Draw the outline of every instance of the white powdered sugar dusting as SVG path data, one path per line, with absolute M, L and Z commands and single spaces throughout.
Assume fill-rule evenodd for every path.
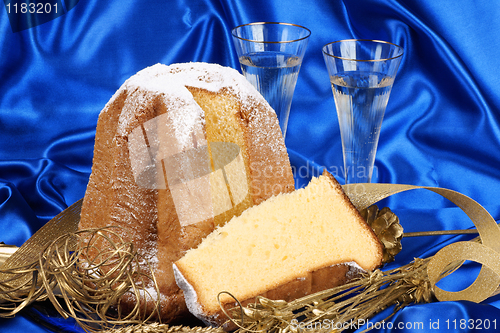
M 273 137 L 274 133 L 281 136 L 281 132 L 275 111 L 270 107 L 268 103 L 249 81 L 235 69 L 214 64 L 202 63 L 182 63 L 169 66 L 170 71 L 177 81 L 187 86 L 203 89 L 214 92 L 226 91 L 236 97 L 241 104 L 241 109 L 245 114 L 254 144 L 254 149 L 260 149 L 271 150 L 273 154 L 286 154 L 286 148 L 278 139 Z M 262 156 L 265 158 L 271 156 Z
M 175 76 L 178 81 L 185 85 L 203 89 L 213 92 L 218 92 L 225 88 L 230 90 L 238 97 L 245 99 L 250 94 L 258 94 L 254 87 L 236 70 L 232 68 L 222 66 L 217 64 L 203 63 L 180 63 L 171 65 L 169 67 L 171 75 Z
M 201 63 L 185 63 L 169 65 L 157 64 L 142 70 L 128 79 L 113 96 L 102 112 L 106 112 L 117 105 L 124 105 L 119 114 L 117 131 L 114 137 L 121 136 L 129 147 L 129 154 L 132 150 L 133 134 L 137 134 L 137 145 L 148 153 L 148 160 L 136 167 L 142 171 L 141 166 L 155 165 L 153 158 L 163 158 L 163 154 L 175 150 L 176 153 L 203 145 L 199 139 L 204 133 L 204 112 L 194 99 L 189 89 L 194 88 L 233 97 L 237 102 L 233 112 L 248 135 L 248 149 L 257 152 L 258 160 L 264 166 L 277 162 L 272 157 L 276 154 L 287 153 L 281 134 L 276 114 L 262 96 L 237 70 L 215 64 Z M 199 303 L 196 292 L 174 264 L 173 268 L 177 284 L 183 290 L 189 310 L 207 324 L 214 324 L 214 318 L 207 315 Z M 154 269 L 158 267 L 156 240 L 154 244 L 148 244 L 142 254 Z M 158 128 L 166 129 L 164 133 L 148 136 Z M 156 290 L 149 289 L 145 292 L 154 298 Z M 160 141 L 159 135 L 172 140 Z M 163 145 L 156 145 L 157 141 L 167 143 Z M 166 126 L 153 126 L 161 123 Z M 275 168 L 282 166 L 273 164 Z M 141 153 L 136 158 L 143 157 Z M 116 182 L 118 187 L 122 182 Z M 151 123 L 152 119 L 158 123 Z M 146 261 L 139 264 L 146 265 Z
M 196 63 L 181 63 L 168 66 L 161 64 L 157 64 L 142 70 L 127 80 L 126 85 L 140 87 L 153 91 L 165 93 L 172 95 L 189 94 L 184 88 L 186 86 L 202 89 L 213 92 L 219 92 L 223 89 L 227 89 L 237 97 L 246 102 L 249 101 L 249 97 L 259 99 L 259 102 L 264 100 L 254 87 L 235 69 L 215 64 L 195 62 Z
M 118 130 L 126 131 L 126 125 L 130 123 L 136 115 L 135 110 L 149 101 L 153 98 L 147 95 L 133 92 L 149 91 L 162 95 L 174 120 L 174 130 L 181 145 L 187 144 L 194 126 L 204 119 L 202 108 L 197 105 L 187 87 L 197 88 L 216 93 L 223 91 L 237 98 L 241 104 L 241 110 L 245 111 L 249 128 L 252 132 L 256 146 L 264 145 L 275 153 L 279 153 L 283 148 L 279 144 L 269 141 L 269 128 L 278 126 L 277 117 L 275 122 L 270 120 L 277 115 L 262 96 L 249 81 L 235 69 L 215 64 L 195 62 L 168 65 L 158 64 L 145 68 L 129 78 L 115 94 L 109 104 L 124 91 L 133 96 L 127 96 L 127 103 L 133 104 L 128 108 L 124 109 L 120 117 Z
M 162 95 L 164 103 L 168 109 L 175 136 L 181 147 L 187 147 L 191 140 L 192 133 L 195 127 L 203 124 L 203 111 L 196 103 L 187 88 L 172 77 L 169 73 L 167 65 L 157 64 L 141 71 L 127 80 L 120 89 L 121 91 L 134 92 L 151 92 L 155 95 Z M 129 103 L 134 104 L 136 107 L 123 108 L 119 121 L 119 129 L 124 130 L 128 124 L 132 121 L 136 115 L 136 109 L 145 104 L 153 98 L 148 94 L 143 94 L 137 93 L 127 98 Z
M 185 86 L 198 88 L 217 93 L 223 90 L 233 95 L 241 102 L 242 109 L 252 111 L 256 109 L 256 105 L 267 106 L 267 112 L 274 112 L 257 90 L 235 69 L 214 64 L 204 63 L 182 63 L 168 66 L 161 64 L 157 64 L 142 70 L 127 80 L 113 97 L 112 100 L 118 97 L 122 91 L 126 91 L 130 94 L 135 91 L 150 91 L 164 96 L 174 120 L 175 131 L 182 144 L 189 139 L 189 134 L 196 123 L 203 119 L 203 111 L 195 102 L 191 94 Z M 135 109 L 149 100 L 146 94 L 133 94 L 133 98 L 127 98 L 128 102 L 136 105 L 121 112 L 119 129 L 130 122 L 135 115 Z M 256 124 L 260 123 L 267 117 L 260 117 L 260 112 L 251 112 L 248 114 L 250 122 Z M 262 134 L 262 138 L 267 137 Z
M 193 287 L 186 279 L 174 263 L 173 268 L 175 280 L 177 284 L 182 290 L 184 294 L 185 301 L 189 311 L 196 317 L 204 322 L 208 326 L 216 326 L 218 322 L 210 320 L 210 316 L 208 316 L 204 312 L 202 307 L 198 301 L 197 293 Z
M 354 278 L 360 273 L 366 273 L 366 270 L 365 270 L 354 261 L 350 261 L 350 262 L 343 263 L 348 266 L 349 266 L 349 271 L 345 274 L 349 281 L 350 280 Z

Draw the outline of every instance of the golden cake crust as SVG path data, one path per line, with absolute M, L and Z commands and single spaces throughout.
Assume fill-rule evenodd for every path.
M 349 262 L 321 268 L 310 273 L 303 277 L 299 277 L 253 297 L 242 300 L 238 299 L 237 301 L 223 303 L 223 307 L 228 314 L 230 309 L 240 306 L 245 306 L 256 301 L 256 297 L 261 296 L 273 300 L 283 300 L 287 302 L 318 292 L 343 285 L 360 276 L 365 271 L 354 262 Z M 209 326 L 222 327 L 227 331 L 231 331 L 237 328 L 226 315 L 222 309 L 215 312 L 206 312 L 201 305 L 197 303 L 197 299 L 196 292 L 197 288 L 196 284 L 188 282 L 190 279 L 181 272 L 178 267 L 174 265 L 174 272 L 178 284 L 181 285 L 186 295 L 187 305 L 190 312 Z
M 291 271 L 290 275 L 291 279 L 283 283 L 264 290 L 253 289 L 254 294 L 250 297 L 243 297 L 237 301 L 244 306 L 255 301 L 255 297 L 262 296 L 270 299 L 290 301 L 317 292 L 344 284 L 360 275 L 360 273 L 372 270 L 382 265 L 383 249 L 382 245 L 373 231 L 364 221 L 358 211 L 352 204 L 334 177 L 325 171 L 323 176 L 328 178 L 328 184 L 341 196 L 346 208 L 354 215 L 359 227 L 365 230 L 370 239 L 370 247 L 374 251 L 370 266 L 360 267 L 352 258 L 345 261 L 336 259 L 332 260 L 334 256 L 318 268 L 308 272 L 304 275 L 296 277 Z M 187 263 L 183 258 L 174 264 L 174 272 L 177 283 L 185 291 L 186 299 L 189 310 L 208 325 L 221 326 L 228 330 L 235 328 L 221 309 L 206 308 L 199 296 L 199 291 L 205 289 L 197 283 L 197 278 L 190 273 L 198 274 L 192 270 L 191 263 Z M 226 310 L 239 305 L 226 297 L 219 300 Z M 287 264 L 275 263 L 286 270 Z M 225 229 L 219 229 L 218 234 L 224 233 Z M 219 292 L 226 291 L 233 294 L 232 290 L 220 290 Z M 246 257 L 242 256 L 237 260 L 245 260 Z M 305 219 L 302 223 L 308 223 Z M 212 238 L 210 244 L 214 243 Z
M 161 313 L 162 321 L 171 322 L 188 314 L 182 291 L 175 282 L 172 266 L 187 250 L 195 246 L 214 229 L 214 216 L 186 225 L 180 222 L 173 195 L 165 174 L 165 166 L 161 172 L 165 182 L 165 188 L 146 188 L 139 184 L 134 173 L 133 156 L 129 149 L 132 133 L 138 128 L 144 128 L 147 122 L 166 115 L 174 126 L 166 130 L 175 133 L 169 139 L 168 146 L 176 147 L 181 151 L 193 146 L 193 137 L 197 137 L 199 143 L 207 140 L 206 115 L 202 107 L 195 102 L 192 95 L 216 96 L 240 103 L 238 111 L 233 115 L 244 138 L 241 149 L 246 165 L 249 183 L 249 206 L 258 203 L 275 194 L 294 190 L 294 181 L 286 150 L 275 113 L 258 93 L 242 76 L 232 69 L 210 64 L 189 63 L 168 66 L 156 65 L 144 70 L 127 80 L 106 105 L 100 114 L 96 131 L 94 154 L 92 171 L 82 206 L 79 229 L 119 226 L 123 227 L 121 235 L 125 240 L 133 242 L 139 254 L 143 259 L 145 271 L 148 263 L 154 270 L 160 293 Z M 132 295 L 125 295 L 121 301 L 124 308 L 133 307 L 136 301 Z

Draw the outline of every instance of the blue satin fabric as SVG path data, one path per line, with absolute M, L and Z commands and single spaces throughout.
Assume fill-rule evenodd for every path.
M 235 0 L 109 1 L 82 0 L 64 15 L 33 28 L 13 33 L 5 9 L 0 13 L 0 241 L 19 246 L 47 221 L 83 196 L 91 169 L 95 129 L 99 112 L 124 80 L 145 67 L 158 63 L 205 61 L 238 68 L 237 58 L 232 43 L 230 29 L 237 25 L 254 21 L 281 21 L 307 26 L 312 32 L 294 96 L 286 142 L 299 188 L 325 167 L 343 183 L 341 142 L 333 98 L 320 47 L 331 41 L 349 38 L 380 39 L 403 45 L 405 52 L 389 102 L 382 128 L 373 181 L 383 183 L 398 183 L 449 188 L 469 196 L 487 208 L 496 220 L 500 220 L 500 80 L 500 38 L 500 5 L 493 1 L 375 0 Z M 435 194 L 422 190 L 387 198 L 380 205 L 389 207 L 398 214 L 406 231 L 415 231 L 470 228 L 473 224 L 459 209 Z M 449 302 L 410 306 L 389 320 L 393 323 L 424 322 L 427 326 L 439 320 L 440 327 L 432 331 L 447 331 L 446 322 L 500 318 L 498 297 L 480 304 Z M 444 245 L 468 237 L 443 237 L 404 238 L 402 251 L 388 268 L 408 263 L 414 258 L 431 255 Z M 35 310 L 12 319 L 0 320 L 0 332 L 46 332 L 44 325 L 34 320 Z M 478 268 L 472 265 L 449 276 L 446 283 L 451 288 L 474 277 Z M 389 314 L 388 309 L 375 318 L 380 320 Z M 74 330 L 73 322 L 67 321 L 69 331 Z

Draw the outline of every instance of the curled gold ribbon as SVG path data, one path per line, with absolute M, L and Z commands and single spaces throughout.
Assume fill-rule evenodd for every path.
M 474 242 L 459 242 L 446 246 L 430 259 L 427 270 L 428 277 L 433 290 L 438 300 L 442 301 L 457 300 L 467 300 L 475 302 L 480 302 L 495 294 L 500 284 L 500 230 L 492 216 L 477 202 L 464 195 L 454 191 L 441 188 L 394 184 L 367 184 L 349 184 L 343 186 L 344 190 L 350 198 L 354 205 L 360 210 L 370 206 L 383 199 L 401 192 L 417 189 L 425 189 L 436 193 L 448 199 L 462 209 L 474 223 L 481 238 L 482 244 Z M 27 281 L 13 281 L 12 275 L 9 275 L 9 270 L 31 264 L 37 260 L 39 254 L 52 242 L 59 237 L 76 231 L 80 217 L 81 199 L 51 220 L 36 233 L 0 266 L 0 281 L 8 281 L 8 285 L 14 289 L 25 284 Z M 448 292 L 437 287 L 436 283 L 445 276 L 452 274 L 449 267 L 456 267 L 456 263 L 465 261 L 470 260 L 483 264 L 481 270 L 476 280 L 467 288 L 458 292 Z
M 77 231 L 80 218 L 81 205 L 84 199 L 80 199 L 57 215 L 49 221 L 42 227 L 0 265 L 0 284 L 8 286 L 11 289 L 21 288 L 29 283 L 30 278 L 35 280 L 35 277 L 31 278 L 28 273 L 21 276 L 16 276 L 13 271 L 22 267 L 28 267 L 38 260 L 40 253 L 53 241 L 59 237 Z
M 447 301 L 466 300 L 474 302 L 480 302 L 496 294 L 498 288 L 500 284 L 500 230 L 495 220 L 480 204 L 468 197 L 458 192 L 442 188 L 393 184 L 350 184 L 342 186 L 357 209 L 363 209 L 377 202 L 394 194 L 415 189 L 425 189 L 437 193 L 451 201 L 465 212 L 475 225 L 480 236 L 482 244 L 473 242 L 457 242 L 443 248 L 432 257 L 428 265 L 427 272 L 431 285 L 436 297 L 440 301 Z M 447 269 L 454 263 L 469 260 L 482 264 L 479 275 L 471 285 L 462 291 L 454 292 L 448 292 L 436 286 L 437 281 L 450 274 Z
M 2 272 L 2 271 L 27 265 L 37 260 L 39 255 L 47 246 L 49 244 L 57 238 L 66 234 L 76 232 L 78 228 L 78 224 L 80 219 L 80 213 L 83 200 L 82 198 L 57 215 L 43 226 L 6 260 L 0 267 L 0 281 L 7 277 Z

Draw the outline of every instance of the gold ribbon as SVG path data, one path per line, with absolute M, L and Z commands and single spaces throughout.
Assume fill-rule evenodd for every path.
M 37 261 L 40 254 L 51 243 L 59 237 L 77 231 L 80 218 L 81 207 L 83 199 L 82 198 L 60 213 L 48 222 L 33 235 L 0 266 L 0 281 L 10 278 L 3 271 L 25 266 Z M 19 285 L 26 281 L 18 281 Z
M 475 225 L 480 236 L 482 244 L 474 242 L 457 242 L 443 248 L 432 257 L 428 265 L 427 272 L 434 294 L 439 301 L 447 301 L 466 300 L 474 302 L 480 302 L 496 294 L 498 288 L 500 284 L 500 230 L 495 220 L 480 204 L 468 197 L 455 191 L 441 188 L 393 184 L 350 184 L 342 186 L 355 206 L 360 210 L 394 194 L 415 189 L 425 189 L 437 193 L 451 201 L 465 212 Z M 471 285 L 462 291 L 454 292 L 448 292 L 436 286 L 437 281 L 452 273 L 448 271 L 448 267 L 456 267 L 456 263 L 470 260 L 482 264 L 479 275 Z
M 467 300 L 475 302 L 480 302 L 494 295 L 500 284 L 500 230 L 492 216 L 477 202 L 464 195 L 454 191 L 442 188 L 395 184 L 380 184 L 365 183 L 343 185 L 344 190 L 350 198 L 354 205 L 360 210 L 394 194 L 415 189 L 425 189 L 436 193 L 448 199 L 462 209 L 474 223 L 481 238 L 482 244 L 473 242 L 458 242 L 447 246 L 434 255 L 429 263 L 427 271 L 431 285 L 438 300 L 442 301 L 457 300 Z M 81 199 L 51 220 L 37 232 L 0 267 L 0 281 L 7 276 L 1 271 L 23 266 L 37 260 L 39 254 L 54 240 L 58 237 L 77 230 L 80 214 L 82 200 Z M 448 267 L 456 267 L 456 262 L 471 260 L 482 264 L 481 271 L 474 283 L 464 290 L 457 292 L 448 292 L 437 287 L 436 283 L 442 278 L 450 274 Z

